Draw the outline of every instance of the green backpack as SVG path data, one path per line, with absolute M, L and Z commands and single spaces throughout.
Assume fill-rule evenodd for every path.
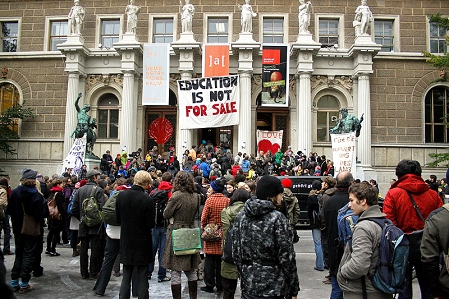
M 116 226 L 120 226 L 120 223 L 117 222 L 116 215 L 116 201 L 119 194 L 125 190 L 119 190 L 121 191 L 117 191 L 108 199 L 103 207 L 101 212 L 102 216 L 104 222 L 110 225 Z
M 95 191 L 97 186 L 94 186 L 91 191 L 90 196 L 83 200 L 82 204 L 82 208 L 84 215 L 81 220 L 83 222 L 89 227 L 92 227 L 100 225 L 103 221 L 102 219 L 102 215 L 95 197 Z

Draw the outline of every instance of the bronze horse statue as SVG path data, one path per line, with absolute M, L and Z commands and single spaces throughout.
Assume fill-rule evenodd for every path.
M 94 128 L 97 128 L 96 118 L 90 119 L 90 117 L 87 113 L 90 109 L 90 105 L 86 104 L 81 109 L 78 104 L 79 100 L 83 94 L 80 92 L 75 102 L 75 106 L 78 113 L 77 115 L 78 121 L 76 129 L 71 133 L 71 138 L 75 137 L 76 138 L 82 138 L 86 133 L 86 138 L 87 142 L 86 147 L 86 154 L 94 156 L 93 152 L 93 148 L 97 138 Z

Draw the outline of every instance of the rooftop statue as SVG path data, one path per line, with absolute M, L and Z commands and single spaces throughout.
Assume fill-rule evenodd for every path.
M 136 33 L 136 29 L 137 25 L 138 15 L 140 12 L 141 6 L 138 6 L 134 5 L 134 0 L 130 0 L 130 4 L 126 6 L 125 12 L 127 15 L 127 28 L 126 32 L 129 33 Z
M 81 28 L 84 18 L 85 13 L 84 8 L 79 5 L 79 0 L 74 0 L 74 5 L 71 9 L 68 15 L 69 35 L 81 35 L 81 31 L 80 33 Z
M 361 5 L 356 8 L 354 21 L 359 24 L 357 24 L 356 29 L 356 36 L 361 35 L 368 35 L 368 30 L 369 26 L 373 19 L 373 16 L 371 11 L 368 5 L 367 4 L 367 0 L 361 0 Z M 360 26 L 359 29 L 357 29 L 357 26 Z
M 185 4 L 183 7 L 181 0 L 180 1 L 181 13 L 182 33 L 192 33 L 192 21 L 195 10 L 194 5 L 190 4 L 190 0 L 185 0 Z
M 359 137 L 361 128 L 361 124 L 363 121 L 363 114 L 360 119 L 360 120 L 355 116 L 351 114 L 348 114 L 348 111 L 345 107 L 340 110 L 342 118 L 338 120 L 336 125 L 334 128 L 330 129 L 330 134 L 341 134 L 345 133 L 356 132 L 356 137 Z
M 310 1 L 305 2 L 304 4 L 304 0 L 299 0 L 300 5 L 299 6 L 299 12 L 298 16 L 299 20 L 299 33 L 309 33 L 308 28 L 310 24 L 310 19 L 311 15 L 312 5 Z
M 86 113 L 90 111 L 90 105 L 86 104 L 81 108 L 79 107 L 78 103 L 81 97 L 82 97 L 82 93 L 79 93 L 77 98 L 75 102 L 75 107 L 77 111 L 77 117 L 78 121 L 76 129 L 72 132 L 71 137 L 75 136 L 75 138 L 82 138 L 85 133 L 87 141 L 86 153 L 92 155 L 93 155 L 93 147 L 96 140 L 96 134 L 93 128 L 97 128 L 96 119 L 94 117 L 91 121 L 91 117 Z
M 242 33 L 252 33 L 252 18 L 257 16 L 257 14 L 253 12 L 252 8 L 253 7 L 249 4 L 250 0 L 245 0 L 245 4 L 242 5 L 238 4 L 238 7 L 241 11 L 241 19 Z

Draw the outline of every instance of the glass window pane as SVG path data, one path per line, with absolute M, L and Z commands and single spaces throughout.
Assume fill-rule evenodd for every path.
M 98 122 L 101 123 L 107 123 L 108 121 L 108 110 L 99 110 L 98 113 Z

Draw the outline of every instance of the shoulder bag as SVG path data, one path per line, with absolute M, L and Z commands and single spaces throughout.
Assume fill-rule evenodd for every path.
M 421 255 L 420 251 L 420 247 L 423 234 L 423 230 L 418 230 L 406 235 L 409 237 L 410 247 L 410 257 L 412 258 L 419 259 Z M 425 219 L 421 213 L 419 208 L 414 199 L 412 195 L 408 190 L 407 193 L 412 203 L 412 204 L 421 220 L 425 223 Z
M 180 228 L 172 231 L 172 244 L 173 250 L 175 255 L 190 255 L 202 251 L 201 231 L 199 227 L 194 228 Z M 199 212 L 200 199 L 198 195 L 198 216 Z M 171 218 L 169 223 L 173 224 L 173 218 Z
M 24 207 L 22 202 L 23 213 L 24 212 L 23 216 L 23 220 L 21 234 L 31 236 L 40 236 L 41 232 L 40 227 L 40 222 L 36 220 L 33 216 L 26 214 Z

